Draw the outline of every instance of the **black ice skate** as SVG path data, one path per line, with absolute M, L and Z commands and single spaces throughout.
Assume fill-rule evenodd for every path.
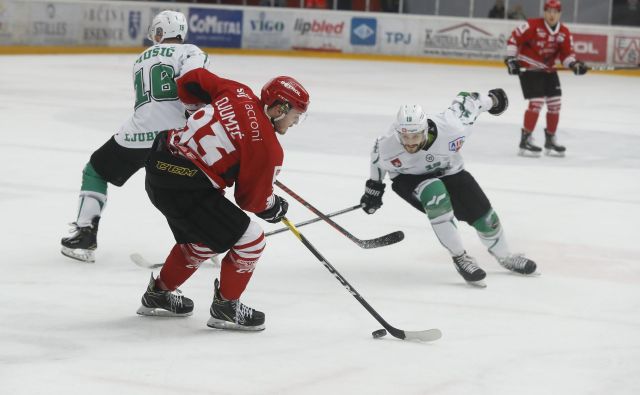
M 148 287 L 141 300 L 142 306 L 137 310 L 137 314 L 147 316 L 180 317 L 192 315 L 194 305 L 192 300 L 183 296 L 179 290 L 176 290 L 175 293 L 157 288 L 155 284 L 155 279 L 152 273 Z
M 519 155 L 529 157 L 539 157 L 541 153 L 542 149 L 539 147 L 533 144 L 532 132 L 527 132 L 523 129 L 521 129 L 521 140 L 519 146 Z
M 452 257 L 455 266 L 457 270 L 460 274 L 469 284 L 480 287 L 487 287 L 483 280 L 486 276 L 485 271 L 478 266 L 474 258 L 468 255 L 464 251 L 464 253 L 458 256 Z
M 544 146 L 545 150 L 545 154 L 549 156 L 564 157 L 565 155 L 566 147 L 557 144 L 555 134 L 549 134 L 545 128 L 545 144 Z
M 93 218 L 91 226 L 79 227 L 75 222 L 69 225 L 74 226 L 70 233 L 75 233 L 71 236 L 62 238 L 61 243 L 62 247 L 61 252 L 65 256 L 85 262 L 91 263 L 95 262 L 94 252 L 97 247 L 97 234 L 100 217 L 98 216 Z
M 261 312 L 253 309 L 241 303 L 238 299 L 234 300 L 224 300 L 221 296 L 219 289 L 219 282 L 217 278 L 214 283 L 214 299 L 210 309 L 211 318 L 207 321 L 207 326 L 219 329 L 226 329 L 252 331 L 259 331 L 264 329 L 265 315 Z
M 496 258 L 500 264 L 500 265 L 509 270 L 516 273 L 526 275 L 530 275 L 535 273 L 537 269 L 537 266 L 535 262 L 525 257 L 521 254 L 513 254 L 503 258 Z

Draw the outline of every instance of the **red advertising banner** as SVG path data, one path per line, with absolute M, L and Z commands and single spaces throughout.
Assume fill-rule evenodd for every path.
M 573 38 L 574 50 L 578 59 L 584 61 L 602 63 L 606 63 L 607 59 L 607 36 L 605 35 L 573 33 Z

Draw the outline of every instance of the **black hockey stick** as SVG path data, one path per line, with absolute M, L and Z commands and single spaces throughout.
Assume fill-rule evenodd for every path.
M 352 206 L 332 213 L 326 214 L 326 217 L 333 217 L 339 215 L 358 209 L 362 207 L 359 203 L 358 205 Z M 296 227 L 300 227 L 323 220 L 320 216 L 312 219 L 295 224 Z M 287 226 L 282 228 L 265 233 L 265 237 L 269 236 L 290 230 Z
M 385 246 L 396 243 L 404 239 L 404 233 L 401 231 L 396 231 L 391 233 L 374 239 L 362 240 L 357 238 L 332 220 L 294 192 L 279 181 L 275 180 L 275 185 L 276 185 L 315 214 L 330 225 L 359 246 L 366 249 Z
M 143 268 L 148 269 L 152 269 L 161 268 L 164 264 L 164 262 L 160 263 L 155 263 L 151 262 L 144 258 L 141 254 L 137 253 L 131 253 L 130 256 L 131 261 L 137 265 Z M 361 208 L 363 206 L 359 205 L 352 206 L 326 215 L 327 217 L 331 217 L 339 215 Z M 312 219 L 295 224 L 296 227 L 300 227 L 323 220 L 319 217 L 317 217 Z M 265 237 L 266 237 L 283 232 L 290 230 L 287 226 L 282 228 L 265 233 Z M 219 263 L 214 260 L 213 263 L 219 265 Z
M 433 341 L 439 339 L 442 335 L 440 329 L 433 329 L 418 331 L 406 331 L 393 327 L 382 318 L 373 308 L 349 283 L 317 250 L 298 230 L 285 216 L 282 221 L 287 227 L 337 279 L 347 290 L 385 329 L 388 333 L 397 338 L 405 340 L 410 340 Z M 375 338 L 382 337 L 387 333 L 382 330 L 377 330 L 372 333 Z

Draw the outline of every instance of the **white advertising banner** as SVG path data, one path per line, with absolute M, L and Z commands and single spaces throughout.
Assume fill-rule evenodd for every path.
M 308 50 L 328 52 L 345 52 L 349 47 L 348 43 L 349 37 L 350 16 L 346 13 L 340 12 L 313 12 L 296 10 L 292 12 L 293 16 L 293 30 L 291 33 L 291 49 L 298 50 Z
M 8 43 L 12 42 L 13 38 L 12 32 L 13 28 L 10 24 L 11 21 L 16 19 L 15 14 L 14 16 L 13 5 L 16 3 L 0 0 L 0 43 Z
M 63 3 L 50 3 L 28 2 L 23 4 L 30 19 L 22 26 L 24 30 L 18 28 L 14 32 L 14 39 L 20 43 L 34 45 L 76 45 L 81 42 L 81 25 L 77 22 L 82 19 L 82 9 L 75 4 Z
M 260 8 L 254 9 L 248 8 L 244 10 L 242 47 L 246 48 L 288 50 L 292 47 L 292 40 L 295 15 L 290 12 L 281 12 Z

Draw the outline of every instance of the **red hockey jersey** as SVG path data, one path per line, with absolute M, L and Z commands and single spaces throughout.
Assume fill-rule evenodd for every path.
M 201 70 L 195 70 L 182 77 L 177 83 L 193 81 L 203 78 L 206 94 L 210 95 L 211 103 L 194 113 L 188 120 L 185 129 L 171 131 L 168 139 L 170 149 L 187 158 L 201 169 L 211 181 L 214 187 L 221 189 L 235 185 L 235 201 L 244 210 L 256 213 L 263 211 L 272 205 L 273 197 L 273 184 L 282 165 L 284 155 L 271 122 L 265 113 L 261 101 L 246 85 L 230 80 L 221 78 L 209 72 Z
M 553 30 L 547 25 L 543 18 L 530 19 L 525 23 L 515 29 L 507 42 L 507 56 L 517 56 L 521 66 L 529 68 L 551 70 L 558 58 L 564 66 L 567 67 L 576 60 L 575 54 L 573 48 L 573 39 L 571 33 L 565 25 L 558 23 Z

